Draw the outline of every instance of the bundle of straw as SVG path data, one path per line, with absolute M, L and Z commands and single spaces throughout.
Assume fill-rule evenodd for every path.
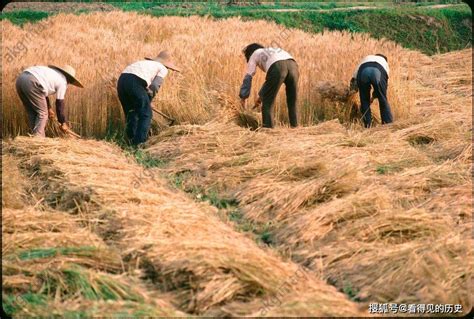
M 260 117 L 254 112 L 246 110 L 241 110 L 234 113 L 234 122 L 238 125 L 245 128 L 249 128 L 250 130 L 254 130 L 258 129 L 261 125 L 260 121 Z
M 347 85 L 342 82 L 337 82 L 321 81 L 316 84 L 316 89 L 321 98 L 332 103 L 342 104 L 342 108 L 339 112 L 342 119 L 346 122 L 360 122 L 362 117 L 360 110 L 360 106 L 357 91 L 351 91 Z M 374 115 L 374 122 L 377 123 L 379 122 Z
M 81 136 L 70 129 L 66 131 L 64 131 L 61 127 L 61 125 L 56 118 L 52 118 L 48 122 L 46 130 L 50 132 L 52 136 L 66 138 L 73 138 L 77 139 L 81 138 Z
M 323 99 L 327 99 L 332 101 L 345 103 L 350 99 L 355 92 L 350 92 L 349 87 L 342 82 L 337 82 L 321 81 L 316 83 L 316 89 Z

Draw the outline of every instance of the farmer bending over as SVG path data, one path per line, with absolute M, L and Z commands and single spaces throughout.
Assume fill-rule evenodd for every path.
M 358 89 L 361 102 L 361 110 L 363 114 L 364 127 L 370 127 L 372 119 L 370 105 L 372 101 L 370 97 L 371 85 L 374 89 L 373 98 L 377 98 L 379 102 L 382 124 L 392 123 L 393 119 L 389 103 L 387 99 L 387 89 L 388 85 L 389 69 L 387 57 L 381 54 L 367 56 L 363 59 L 356 69 L 351 80 L 350 87 L 354 90 Z
M 297 108 L 296 104 L 297 98 L 297 85 L 299 76 L 298 65 L 292 56 L 285 51 L 279 48 L 265 48 L 261 45 L 257 43 L 253 43 L 244 48 L 243 53 L 248 63 L 247 71 L 242 84 L 239 95 L 241 99 L 242 106 L 245 106 L 246 99 L 250 96 L 252 79 L 256 72 L 257 65 L 263 71 L 267 73 L 265 81 L 258 95 L 256 106 L 260 106 L 263 101 L 262 114 L 263 127 L 273 128 L 274 124 L 273 120 L 274 116 L 274 102 L 281 85 L 285 83 L 289 119 L 291 127 L 295 127 L 298 125 L 297 120 Z
M 74 68 L 68 65 L 61 67 L 51 65 L 47 66 L 33 66 L 26 69 L 19 75 L 16 81 L 16 90 L 27 112 L 29 127 L 34 136 L 45 137 L 45 129 L 49 118 L 54 119 L 54 112 L 51 107 L 49 96 L 56 93 L 56 108 L 57 118 L 60 124 L 63 132 L 68 132 L 69 128 L 67 122 L 64 99 L 68 83 L 83 88 L 83 86 L 75 77 L 76 72 Z
M 147 140 L 152 117 L 151 101 L 158 91 L 168 73 L 168 68 L 176 71 L 180 71 L 173 63 L 167 51 L 163 51 L 155 58 L 147 58 L 127 66 L 118 79 L 117 89 L 119 98 L 126 118 L 126 134 L 131 144 L 137 145 Z

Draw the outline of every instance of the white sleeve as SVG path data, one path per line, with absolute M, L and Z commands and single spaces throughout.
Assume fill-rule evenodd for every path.
M 156 75 L 157 76 L 158 76 L 164 79 L 167 75 L 169 71 L 168 70 L 165 66 L 160 66 Z
M 56 87 L 56 99 L 60 100 L 64 100 L 67 88 L 67 83 L 61 83 L 60 85 Z

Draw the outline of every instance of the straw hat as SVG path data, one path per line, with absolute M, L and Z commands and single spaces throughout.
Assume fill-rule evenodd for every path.
M 65 65 L 61 67 L 56 66 L 52 65 L 48 65 L 48 67 L 55 69 L 59 71 L 65 75 L 68 80 L 69 83 L 71 84 L 79 87 L 82 88 L 84 87 L 80 81 L 75 77 L 76 73 L 75 69 L 72 67 L 68 65 Z
M 146 60 L 150 60 L 162 63 L 164 66 L 175 71 L 180 72 L 182 71 L 173 63 L 173 62 L 171 57 L 167 50 L 160 52 L 157 57 L 153 58 L 151 58 L 145 57 Z

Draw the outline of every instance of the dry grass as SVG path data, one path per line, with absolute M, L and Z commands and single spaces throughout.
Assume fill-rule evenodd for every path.
M 2 200 L 2 295 L 3 309 L 8 312 L 14 311 L 15 316 L 88 316 L 98 315 L 103 316 L 115 316 L 123 313 L 162 316 L 181 315 L 154 290 L 139 281 L 139 274 L 127 273 L 119 251 L 115 248 L 107 246 L 97 235 L 91 232 L 87 222 L 78 216 L 72 216 L 64 212 L 56 211 L 42 204 L 44 197 L 35 203 L 35 196 L 31 192 L 32 186 L 20 171 L 17 159 L 13 156 L 6 155 L 2 158 L 4 177 L 2 187 L 3 194 L 11 194 Z
M 170 161 L 166 171 L 173 175 L 188 172 L 182 186 L 190 190 L 196 187 L 237 199 L 245 217 L 258 224 L 271 221 L 271 234 L 278 249 L 342 290 L 350 290 L 359 300 L 371 302 L 461 303 L 467 311 L 472 304 L 470 289 L 474 268 L 470 240 L 472 206 L 471 152 L 471 88 L 466 89 L 471 49 L 451 55 L 459 60 L 454 66 L 449 55 L 420 66 L 417 76 L 416 92 L 418 109 L 411 117 L 388 126 L 367 130 L 354 126 L 347 128 L 335 122 L 327 122 L 309 128 L 264 130 L 255 133 L 229 124 L 210 123 L 200 127 L 179 127 L 149 141 L 148 151 L 155 156 Z M 434 62 L 438 71 L 449 70 L 450 77 L 462 79 L 451 83 L 449 88 L 442 86 L 443 78 L 424 84 Z
M 118 248 L 129 270 L 138 269 L 143 271 L 145 278 L 153 282 L 155 289 L 172 294 L 174 304 L 187 313 L 204 314 L 236 314 L 227 305 L 238 305 L 239 313 L 259 314 L 265 300 L 279 294 L 291 296 L 299 300 L 300 304 L 294 311 L 307 308 L 309 303 L 314 304 L 314 315 L 354 315 L 361 314 L 355 305 L 335 289 L 303 270 L 295 282 L 286 283 L 298 270 L 297 266 L 260 247 L 250 239 L 235 231 L 218 217 L 215 209 L 207 204 L 199 204 L 169 188 L 158 172 L 145 171 L 122 154 L 120 149 L 101 142 L 48 140 L 25 138 L 17 138 L 6 146 L 5 151 L 14 156 L 27 171 L 36 173 L 35 187 L 48 205 L 76 214 L 90 220 L 97 219 L 97 226 L 90 225 L 91 229 L 105 239 L 108 244 Z M 267 312 L 278 313 L 278 304 L 268 308 Z M 138 181 L 136 187 L 131 187 L 131 182 Z M 94 164 L 94 170 L 88 169 Z M 285 289 L 282 294 L 282 284 Z
M 21 208 L 25 206 L 26 194 L 25 195 L 26 182 L 22 177 L 21 179 L 21 174 L 15 162 L 13 157 L 6 155 L 2 155 L 2 207 L 15 208 Z M 11 181 L 17 181 L 14 183 Z
M 155 18 L 134 13 L 108 12 L 84 15 L 60 14 L 35 24 L 27 24 L 22 29 L 6 20 L 1 21 L 4 33 L 2 45 L 6 48 L 11 47 L 35 30 L 34 41 L 27 41 L 28 51 L 10 62 L 6 58 L 3 64 L 3 83 L 4 93 L 2 97 L 4 125 L 3 130 L 4 135 L 15 135 L 27 132 L 26 116 L 14 88 L 15 79 L 22 70 L 30 65 L 54 63 L 59 64 L 71 64 L 77 68 L 78 76 L 86 85 L 86 89 L 68 88 L 67 100 L 72 128 L 82 136 L 104 136 L 108 128 L 117 128 L 122 121 L 122 111 L 116 95 L 116 81 L 122 70 L 130 63 L 164 49 L 170 50 L 184 70 L 182 74 L 170 74 L 155 102 L 157 108 L 169 114 L 181 123 L 200 124 L 216 117 L 219 112 L 231 109 L 238 101 L 237 94 L 246 65 L 240 51 L 245 44 L 258 41 L 266 45 L 277 42 L 295 56 L 300 66 L 301 73 L 299 87 L 300 123 L 307 125 L 333 118 L 347 120 L 347 111 L 345 107 L 323 99 L 314 85 L 320 81 L 348 83 L 355 67 L 363 56 L 383 51 L 390 58 L 392 74 L 390 79 L 389 96 L 396 119 L 406 118 L 414 103 L 411 84 L 412 68 L 408 62 L 415 58 L 424 59 L 421 54 L 410 52 L 391 42 L 370 39 L 366 35 L 331 32 L 316 35 L 293 29 L 288 31 L 273 23 L 262 21 L 244 22 L 237 18 L 218 20 L 196 17 L 187 18 L 171 17 Z M 277 99 L 276 110 L 277 122 L 286 125 L 287 115 L 284 92 Z M 251 105 L 265 77 L 259 72 L 254 81 L 254 89 L 250 101 Z M 255 29 L 267 31 L 256 33 Z
M 474 268 L 471 233 L 472 211 L 472 108 L 471 49 L 431 58 L 401 49 L 392 43 L 343 33 L 306 34 L 294 29 L 290 38 L 280 40 L 301 64 L 301 121 L 307 124 L 330 118 L 336 119 L 310 127 L 248 130 L 256 127 L 260 117 L 253 111 L 240 108 L 236 94 L 245 65 L 239 51 L 248 41 L 272 42 L 282 29 L 268 22 L 243 22 L 238 19 L 215 21 L 203 18 L 154 18 L 113 12 L 81 16 L 59 15 L 40 23 L 46 27 L 26 55 L 12 63 L 4 63 L 4 134 L 25 132 L 24 114 L 12 86 L 16 74 L 29 64 L 48 63 L 60 52 L 63 60 L 55 62 L 90 66 L 77 71 L 89 88 L 80 91 L 72 87 L 68 95 L 73 125 L 82 135 L 103 135 L 108 124 L 120 120 L 121 114 L 115 94 L 115 80 L 126 64 L 166 47 L 172 51 L 185 69 L 182 75 L 170 74 L 156 105 L 181 122 L 149 140 L 146 152 L 166 163 L 166 168 L 144 169 L 114 145 L 90 140 L 68 140 L 19 137 L 3 144 L 2 214 L 4 303 L 14 306 L 21 315 L 65 314 L 69 310 L 90 315 L 170 316 L 174 315 L 261 316 L 357 316 L 366 314 L 367 302 L 460 303 L 467 312 L 473 303 L 471 287 Z M 396 114 L 395 124 L 367 129 L 345 122 L 351 119 L 352 100 L 347 98 L 344 85 L 361 56 L 387 50 L 392 70 L 389 95 Z M 223 222 L 221 214 L 228 212 L 197 201 L 170 186 L 166 175 L 187 191 L 234 199 L 243 218 L 254 226 L 266 225 L 273 243 L 270 247 L 255 242 L 250 235 L 235 230 L 236 222 Z M 22 30 L 3 20 L 5 47 L 35 26 L 28 25 Z M 42 46 L 65 37 L 66 31 L 76 51 Z M 277 120 L 286 124 L 284 97 L 277 101 Z M 19 302 L 16 296 L 32 294 L 45 302 Z M 269 34 L 254 35 L 253 28 L 269 28 Z M 319 81 L 327 81 L 326 88 L 313 86 Z M 260 73 L 254 82 L 257 87 L 264 79 Z M 207 57 L 213 56 L 219 64 L 210 64 Z M 225 35 L 240 33 L 239 39 Z M 70 35 L 71 26 L 78 31 Z

